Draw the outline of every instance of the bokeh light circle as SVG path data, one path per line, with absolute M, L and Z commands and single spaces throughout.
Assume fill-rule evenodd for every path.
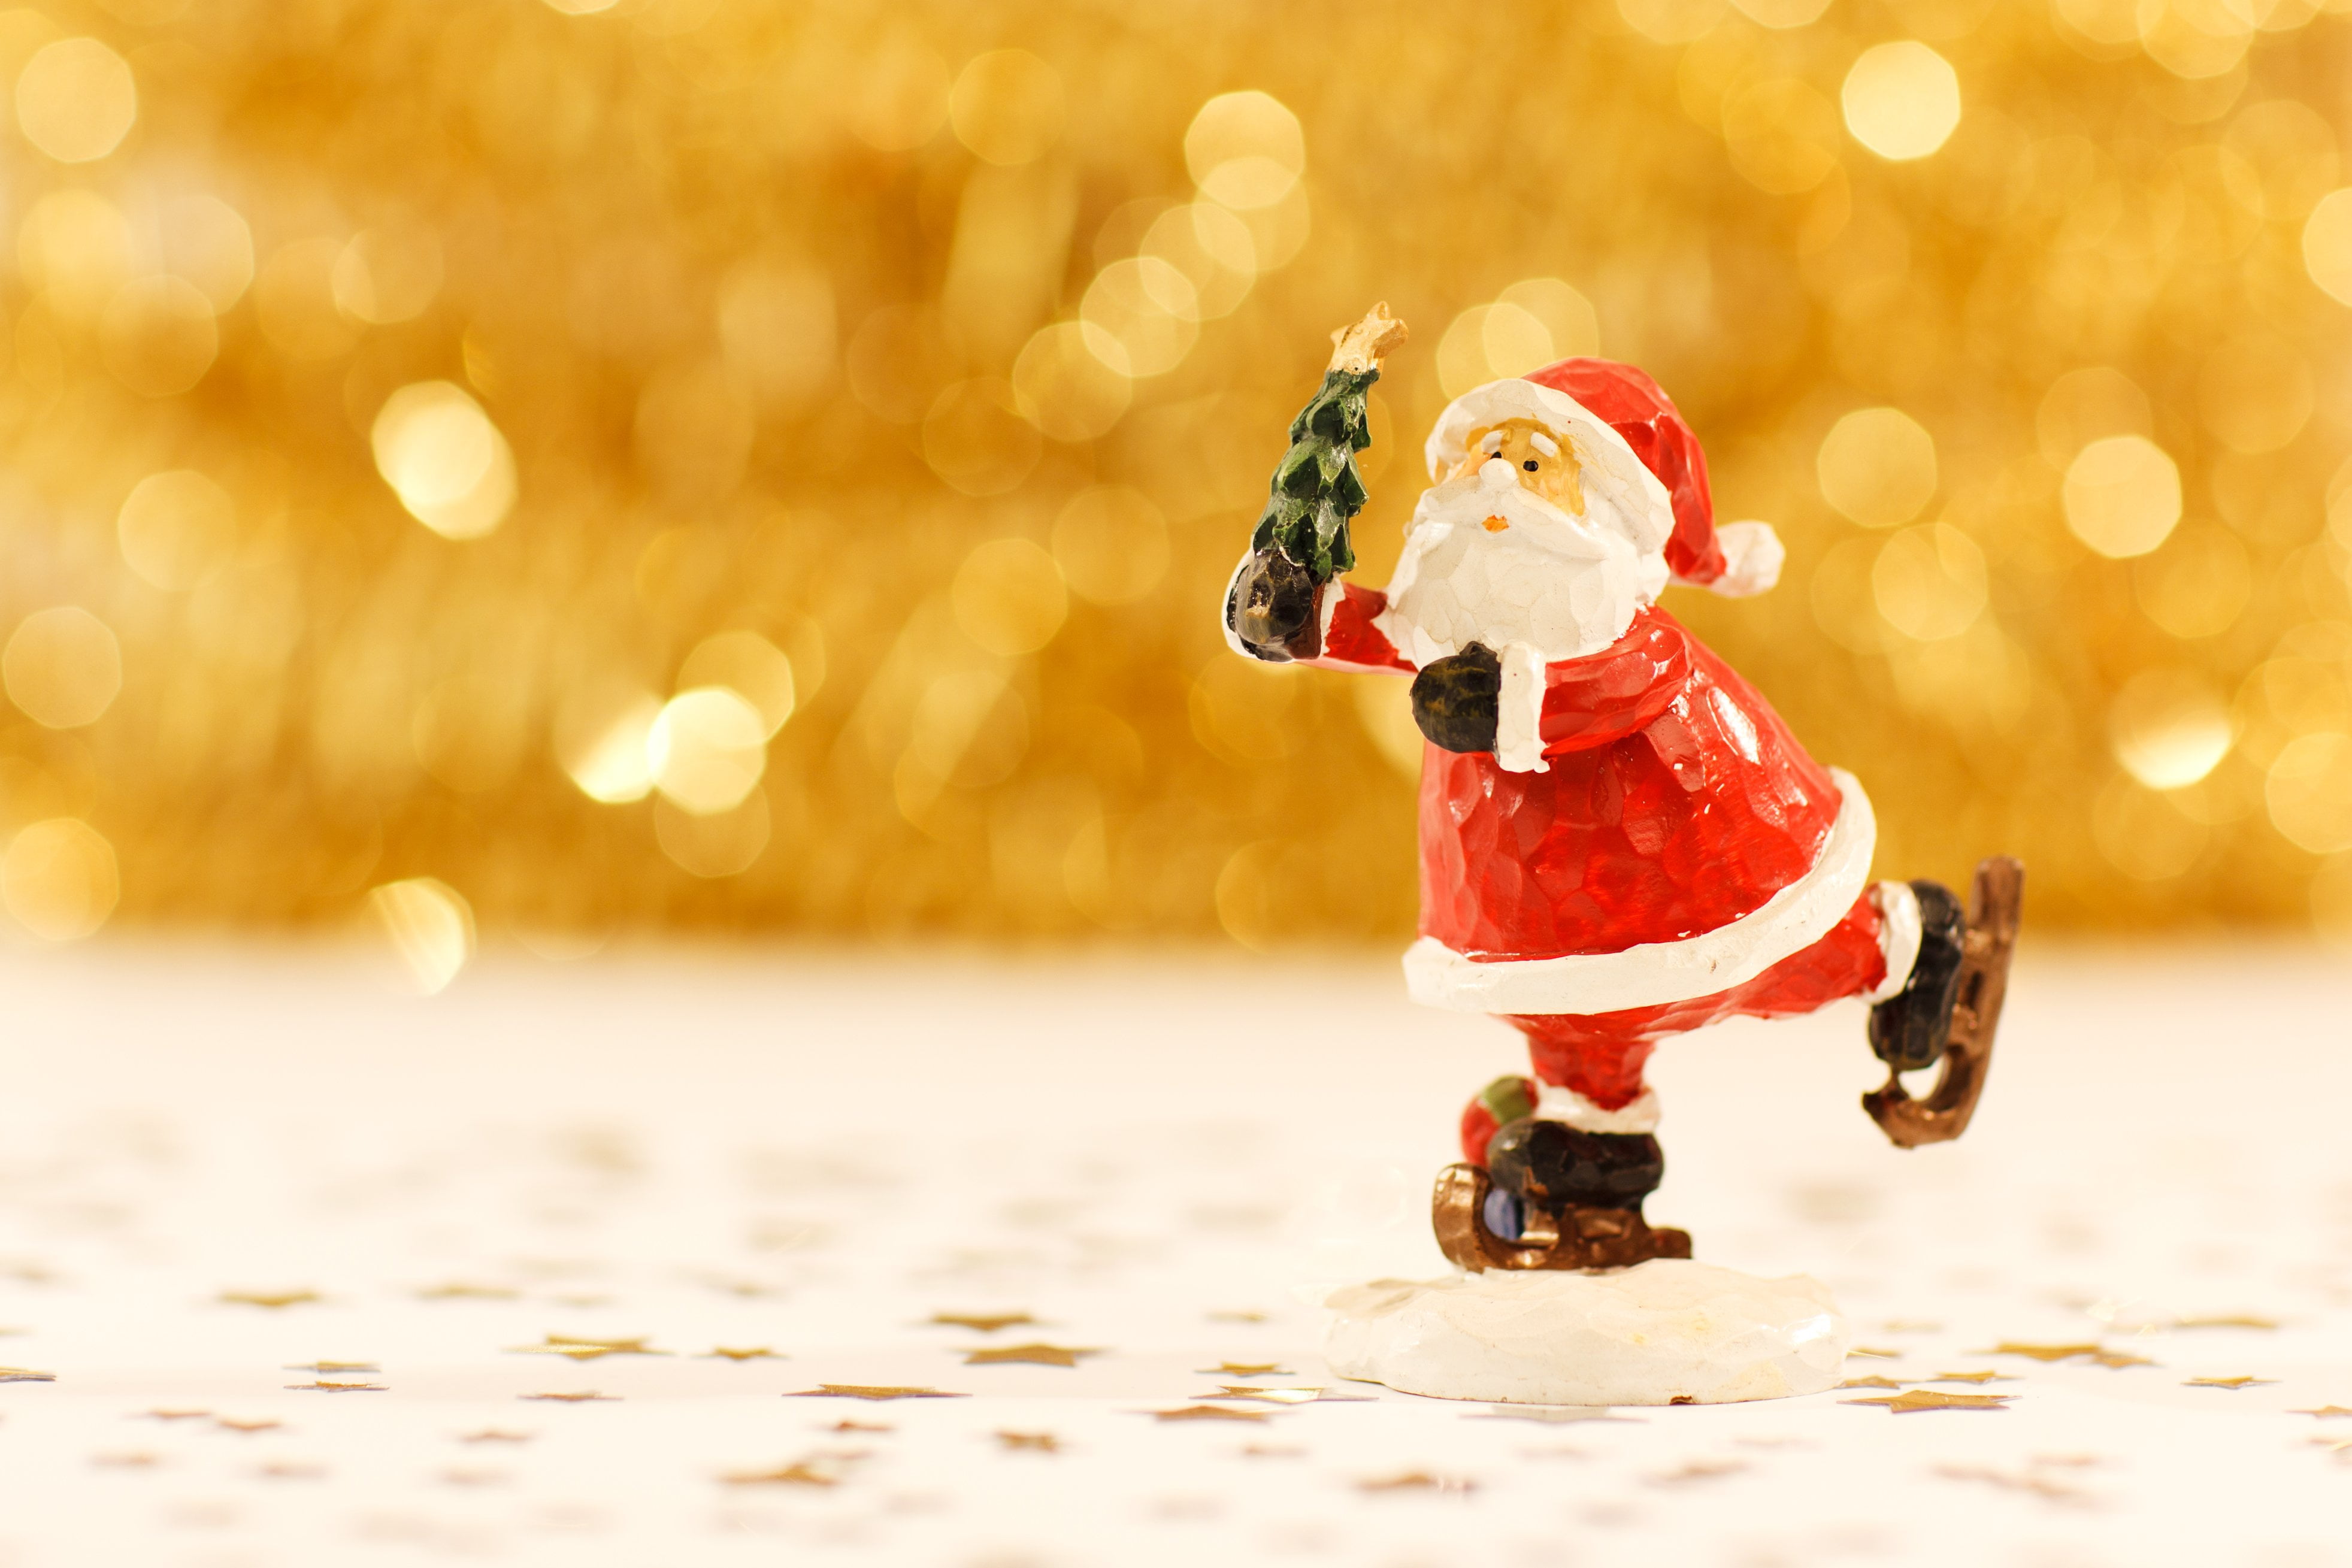
M 2141 436 L 2118 436 L 2095 441 L 2084 447 L 2067 468 L 2062 491 L 2064 514 L 2071 531 L 2098 553 L 2116 560 L 2143 555 L 2163 544 L 2182 514 L 2182 490 L 2178 467 L 2164 450 Z
M 121 689 L 122 666 L 119 641 L 105 622 L 80 606 L 66 605 L 44 609 L 24 618 L 0 651 L 0 675 L 11 702 L 44 727 L 59 730 L 79 728 L 96 722 L 108 710 Z
M 1890 161 L 1912 161 L 1931 155 L 1943 146 L 1959 124 L 1962 110 L 1958 78 L 1951 64 L 1927 44 L 1907 40 L 1879 45 L 1864 52 L 1847 73 L 1841 93 L 1844 121 L 1851 134 L 1871 151 Z
M 19 924 L 42 941 L 62 943 L 86 938 L 105 924 L 120 900 L 118 862 L 111 843 L 87 824 L 76 818 L 54 818 L 30 824 L 13 836 L 0 858 L 0 900 Z
M 411 515 L 442 536 L 457 540 L 478 538 L 498 528 L 513 503 L 516 486 L 513 458 L 503 436 L 470 395 L 452 384 L 437 380 L 402 387 L 386 400 L 373 425 L 372 442 L 378 470 Z
M 16 82 L 16 103 L 18 124 L 29 142 L 55 161 L 70 163 L 92 162 L 111 153 L 130 132 L 138 116 L 138 93 L 132 72 L 121 57 L 96 38 L 72 37 L 51 42 L 32 54 Z

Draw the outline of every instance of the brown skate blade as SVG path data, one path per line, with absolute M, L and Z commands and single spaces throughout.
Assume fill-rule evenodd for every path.
M 1485 1225 L 1484 1205 L 1494 1182 L 1483 1168 L 1458 1163 L 1440 1172 L 1433 1196 L 1433 1224 L 1442 1252 L 1457 1266 L 1473 1272 L 1498 1269 L 1599 1270 L 1626 1268 L 1657 1258 L 1689 1258 L 1692 1246 L 1686 1231 L 1651 1227 L 1639 1214 L 1624 1210 L 1570 1207 L 1559 1215 L 1542 1214 L 1530 1231 L 1552 1230 L 1553 1238 L 1539 1246 L 1498 1237 Z
M 1988 1074 L 2021 912 L 2022 867 L 2013 858 L 1995 857 L 1980 861 L 1976 873 L 1951 1024 L 1937 1083 L 1927 1100 L 1913 1100 L 1892 1068 L 1887 1084 L 1864 1096 L 1863 1106 L 1895 1145 L 1907 1148 L 1958 1138 L 1968 1127 Z

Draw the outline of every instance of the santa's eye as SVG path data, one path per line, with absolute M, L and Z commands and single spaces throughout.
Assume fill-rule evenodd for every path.
M 1533 472 L 1538 470 L 1539 465 L 1534 458 L 1524 461 L 1522 467 L 1527 471 Z

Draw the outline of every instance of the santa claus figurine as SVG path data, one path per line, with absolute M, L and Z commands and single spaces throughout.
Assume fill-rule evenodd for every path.
M 1700 444 L 1660 386 L 1633 366 L 1580 357 L 1472 389 L 1447 406 L 1426 442 L 1430 477 L 1385 592 L 1338 578 L 1353 561 L 1346 523 L 1366 497 L 1353 457 L 1367 443 L 1362 396 L 1402 330 L 1381 308 L 1343 333 L 1322 390 L 1298 420 L 1265 517 L 1226 595 L 1228 640 L 1249 658 L 1410 676 L 1412 713 L 1427 742 L 1420 791 L 1421 933 L 1403 961 L 1415 1001 L 1498 1016 L 1527 1037 L 1533 1077 L 1499 1079 L 1471 1101 L 1460 1123 L 1465 1161 L 1439 1178 L 1435 1206 L 1440 1245 L 1463 1268 L 1609 1268 L 1690 1255 L 1686 1233 L 1648 1226 L 1641 1207 L 1662 1176 L 1658 1100 L 1643 1070 L 1660 1040 L 1728 1017 L 1784 1018 L 1851 996 L 1869 1003 L 1867 1039 L 1891 1076 L 1864 1103 L 1899 1145 L 1957 1136 L 1980 1088 L 2015 931 L 2020 876 L 2013 860 L 1980 867 L 1973 915 L 1941 884 L 1870 879 L 1875 829 L 1871 804 L 1855 777 L 1810 756 L 1767 700 L 1655 602 L 1670 583 L 1744 597 L 1774 585 L 1784 552 L 1766 523 L 1716 524 Z M 1897 1075 L 1943 1063 L 1933 1096 L 1912 1100 Z

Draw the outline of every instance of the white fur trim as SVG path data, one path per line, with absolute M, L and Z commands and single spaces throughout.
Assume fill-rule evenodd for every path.
M 1896 994 L 1907 984 L 1916 962 L 1923 941 L 1923 922 L 1916 894 L 1906 882 L 1883 879 L 1871 887 L 1871 895 L 1882 916 L 1880 943 L 1885 963 L 1885 976 L 1879 985 L 1864 994 L 1864 1000 L 1874 1004 Z
M 1448 405 L 1428 437 L 1424 456 L 1433 480 L 1466 454 L 1468 438 L 1475 431 L 1513 418 L 1533 419 L 1571 445 L 1582 467 L 1581 481 L 1588 493 L 1597 490 L 1614 501 L 1641 554 L 1662 551 L 1675 526 L 1669 493 L 1612 427 L 1565 393 L 1518 377 L 1475 386 Z
M 1874 844 L 1874 817 L 1867 796 L 1851 773 L 1832 769 L 1843 802 L 1812 868 L 1759 908 L 1716 930 L 1676 941 L 1633 945 L 1619 952 L 1478 963 L 1426 936 L 1408 949 L 1403 961 L 1411 997 L 1423 1005 L 1489 1014 L 1589 1015 L 1695 999 L 1738 986 L 1822 938 L 1843 918 L 1865 886 Z
M 1539 1084 L 1539 1103 L 1533 1113 L 1534 1119 L 1559 1122 L 1586 1132 L 1638 1134 L 1654 1131 L 1662 1115 L 1655 1089 L 1645 1089 L 1643 1094 L 1626 1106 L 1614 1110 L 1605 1110 L 1570 1087 Z
M 1769 523 L 1748 521 L 1723 524 L 1716 530 L 1717 542 L 1726 556 L 1727 565 L 1723 574 L 1705 585 L 1719 595 L 1736 598 L 1758 595 L 1776 586 L 1785 563 L 1787 550 Z
M 1543 655 L 1525 643 L 1505 645 L 1499 655 L 1501 670 L 1496 755 L 1499 767 L 1515 773 L 1547 772 L 1549 764 L 1543 759 L 1539 722 L 1545 690 Z

